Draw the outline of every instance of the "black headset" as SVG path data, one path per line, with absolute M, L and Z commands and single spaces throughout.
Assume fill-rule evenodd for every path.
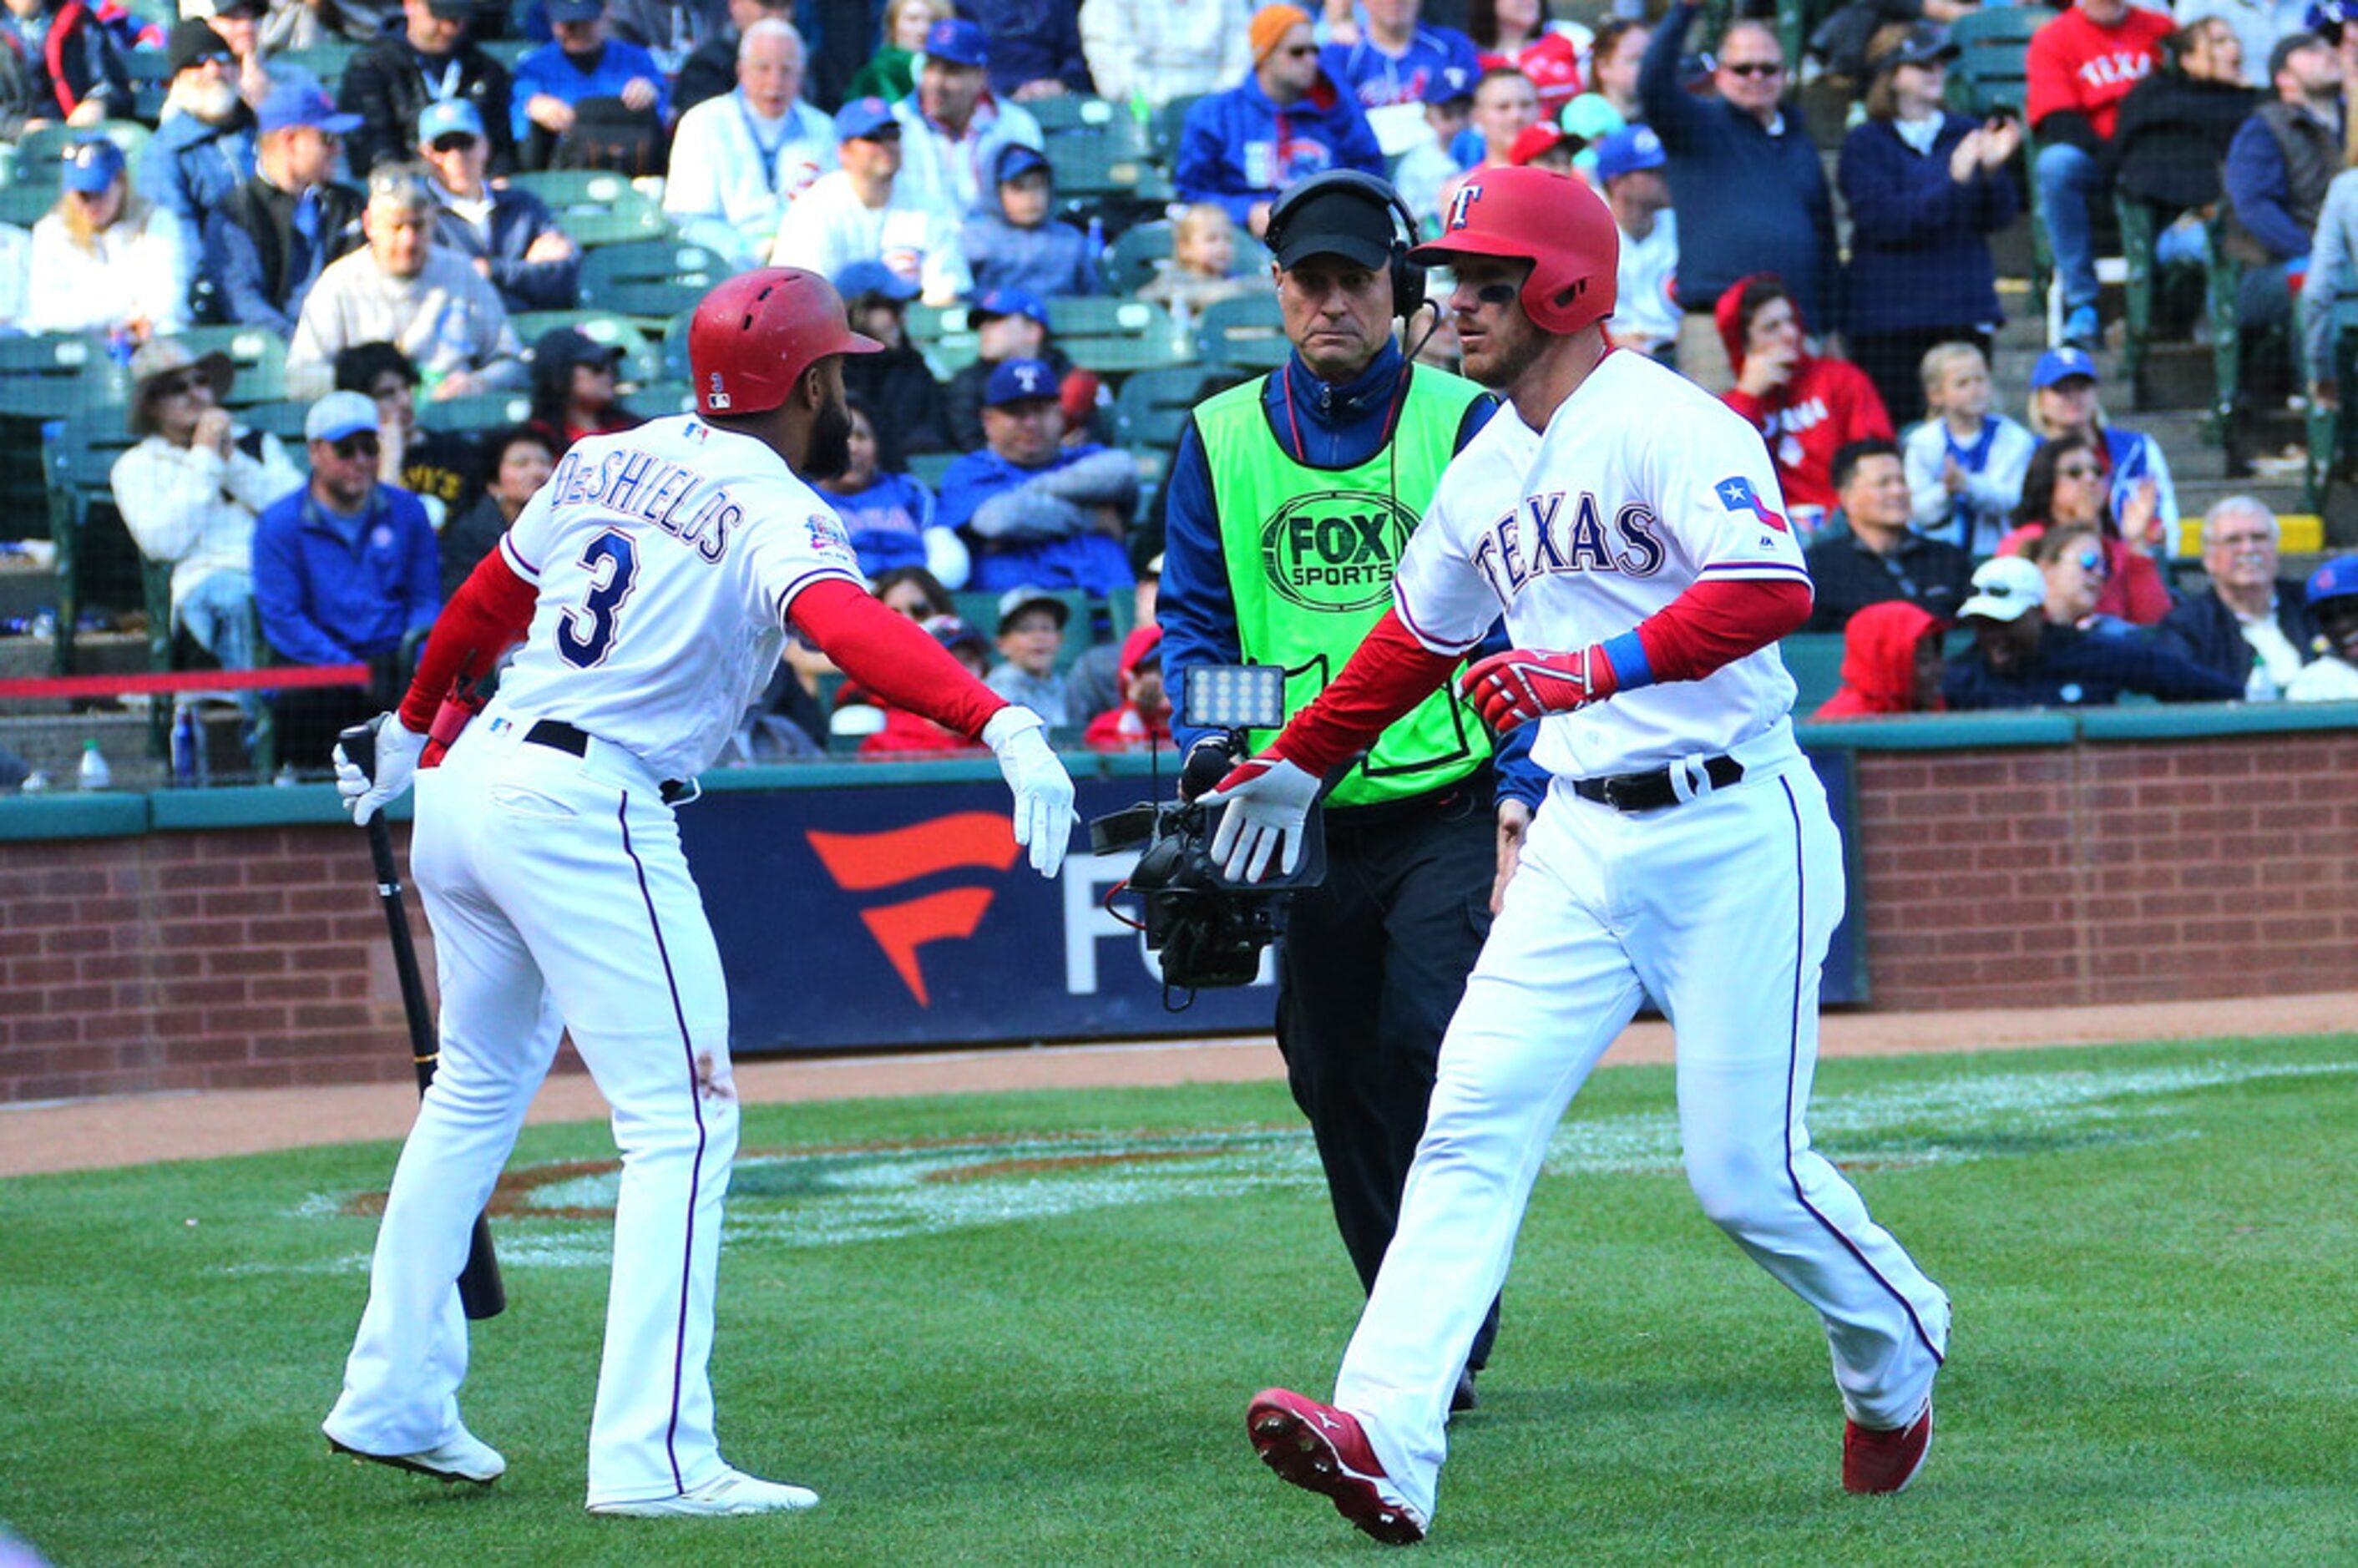
M 1400 228 L 1390 245 L 1390 271 L 1396 317 L 1407 322 L 1427 303 L 1424 270 L 1408 261 L 1408 251 L 1417 242 L 1417 220 L 1392 186 L 1385 180 L 1358 170 L 1336 169 L 1308 177 L 1282 191 L 1272 203 L 1265 225 L 1263 240 L 1273 254 L 1283 247 L 1285 225 L 1312 197 L 1331 192 L 1345 192 L 1381 208 L 1399 220 Z

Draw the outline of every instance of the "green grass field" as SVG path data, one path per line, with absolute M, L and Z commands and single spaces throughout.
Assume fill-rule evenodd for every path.
M 489 1492 L 330 1459 L 318 1434 L 363 1295 L 373 1225 L 353 1202 L 383 1189 L 394 1151 L 383 1144 L 0 1183 L 0 1516 L 60 1567 L 142 1564 L 1037 1564 L 1351 1563 L 1382 1554 L 1314 1498 L 1282 1486 L 1255 1462 L 1241 1429 L 1247 1395 L 1271 1381 L 1325 1392 L 1358 1305 L 1306 1141 L 1281 1086 L 849 1103 L 752 1110 L 732 1198 L 714 1370 L 725 1453 L 744 1468 L 815 1486 L 826 1500 L 808 1516 L 708 1521 L 592 1520 L 582 1510 L 584 1449 L 606 1284 L 602 1169 L 535 1170 L 611 1153 L 602 1125 L 531 1130 L 511 1170 L 525 1209 L 496 1222 L 513 1305 L 479 1333 L 465 1411 L 512 1466 Z M 1957 1303 L 1937 1451 L 1919 1485 L 1900 1498 L 1851 1498 L 1836 1484 L 1841 1415 L 1814 1320 L 1702 1220 L 1678 1173 L 1667 1069 L 1602 1072 L 1555 1140 L 1508 1289 L 1508 1323 L 1476 1414 L 1458 1425 L 1426 1562 L 1473 1564 L 2353 1564 L 2358 1557 L 2358 1036 L 1827 1064 L 1818 1087 L 1817 1136 Z

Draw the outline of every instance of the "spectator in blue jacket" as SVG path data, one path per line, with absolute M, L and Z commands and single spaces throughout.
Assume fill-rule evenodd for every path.
M 1950 710 L 2112 705 L 2125 690 L 2167 701 L 2229 701 L 2244 696 L 2243 684 L 2139 638 L 2099 633 L 2087 633 L 2045 620 L 2046 578 L 2035 563 L 2018 557 L 1997 557 L 1986 562 L 1973 575 L 1973 594 L 1960 609 L 1961 622 L 1974 636 L 1974 646 L 1949 662 L 1941 685 L 1943 702 Z
M 331 181 L 341 153 L 341 137 L 361 124 L 359 116 L 341 114 L 319 89 L 281 84 L 257 110 L 256 173 L 231 190 L 206 217 L 203 251 L 214 316 L 232 324 L 265 326 L 290 339 L 308 294 L 326 265 L 361 243 L 360 222 L 364 202 L 359 194 Z
M 1456 29 L 1422 24 L 1422 0 L 1365 0 L 1366 25 L 1357 41 L 1327 44 L 1320 58 L 1325 72 L 1368 114 L 1386 153 L 1395 155 L 1414 146 L 1426 135 L 1422 109 L 1428 86 L 1445 72 L 1461 71 L 1466 81 L 1477 79 L 1483 70 L 1471 38 Z
M 652 113 L 658 121 L 668 116 L 665 77 L 651 53 L 641 46 L 608 36 L 601 0 L 551 0 L 546 8 L 555 41 L 524 55 L 515 67 L 511 110 L 514 134 L 521 145 L 533 138 L 535 126 L 545 135 L 540 145 L 561 142 L 575 128 L 578 104 L 593 98 L 616 98 L 633 114 Z
M 1182 200 L 1215 202 L 1257 238 L 1263 233 L 1270 206 L 1279 190 L 1301 178 L 1331 168 L 1354 168 L 1381 177 L 1385 160 L 1357 101 L 1339 90 L 1321 64 L 1309 16 L 1294 5 L 1264 5 L 1253 17 L 1249 31 L 1255 65 L 1252 74 L 1236 88 L 1200 99 L 1187 111 L 1176 161 L 1174 180 Z
M 206 218 L 215 207 L 255 171 L 254 118 L 237 91 L 237 62 L 226 41 L 204 20 L 189 19 L 175 26 L 167 49 L 171 83 L 157 129 L 142 155 L 137 174 L 138 191 L 157 208 L 173 215 L 183 228 L 181 293 L 185 296 L 198 273 Z
M 1920 24 L 1881 28 L 1869 44 L 1866 117 L 1843 140 L 1838 179 L 1853 222 L 1847 351 L 1875 384 L 1895 425 L 1904 427 L 1925 414 L 1920 369 L 1924 353 L 1940 343 L 1968 342 L 1988 354 L 1994 329 L 2002 319 L 1987 237 L 2013 222 L 2018 200 L 2006 165 L 2021 145 L 2018 123 L 2000 118 L 1983 124 L 1942 110 L 1946 62 L 1958 52 L 1935 27 Z
M 843 473 L 817 484 L 845 525 L 863 574 L 873 580 L 896 568 L 923 568 L 946 587 L 964 587 L 970 568 L 968 551 L 956 533 L 936 520 L 935 495 L 920 480 L 882 467 L 876 411 L 862 399 L 846 396 L 850 424 L 848 459 Z
M 1051 217 L 1054 191 L 1050 163 L 1042 151 L 1018 142 L 1002 145 L 995 157 L 996 211 L 964 221 L 962 244 L 978 292 L 1014 287 L 1045 297 L 1095 295 L 1100 291 L 1097 257 L 1081 230 Z
M 406 640 L 428 629 L 439 609 L 439 568 L 436 535 L 417 497 L 379 481 L 380 436 L 377 405 L 362 393 L 338 390 L 321 398 L 308 411 L 305 430 L 310 467 L 309 484 L 261 513 L 252 545 L 254 597 L 264 637 L 284 662 L 303 665 L 372 665 L 372 690 L 330 687 L 282 694 L 276 704 L 283 752 L 303 767 L 322 763 L 338 729 L 380 709 L 406 685 L 400 665 Z
M 989 89 L 999 98 L 1019 101 L 1094 91 L 1080 37 L 1076 6 L 1072 0 L 959 0 L 957 14 L 979 24 L 988 38 Z
M 1735 379 L 1712 314 L 1714 302 L 1734 283 L 1755 273 L 1774 272 L 1794 292 L 1805 320 L 1838 322 L 1833 297 L 1837 252 L 1830 198 L 1820 159 L 1798 105 L 1785 102 L 1786 63 L 1772 23 L 1748 17 L 1730 22 L 1720 38 L 1711 97 L 1690 94 L 1681 78 L 1680 60 L 1700 7 L 1691 0 L 1677 0 L 1650 40 L 1639 68 L 1639 94 L 1647 117 L 1668 154 L 1667 172 L 1681 232 L 1677 293 L 1683 310 L 1676 359 L 1682 372 L 1714 393 L 1725 393 Z
M 544 200 L 521 186 L 491 186 L 487 177 L 492 145 L 477 106 L 464 98 L 434 102 L 417 116 L 416 137 L 421 160 L 432 172 L 432 192 L 437 201 L 435 241 L 467 258 L 493 287 L 508 312 L 571 309 L 577 303 L 580 253 Z
M 1039 359 L 1011 359 L 995 368 L 985 388 L 983 420 L 987 447 L 959 458 L 945 474 L 937 521 L 964 534 L 974 556 L 969 589 L 998 591 L 1026 584 L 1047 589 L 1079 589 L 1099 596 L 1130 591 L 1135 579 L 1123 540 L 1137 500 L 1137 466 L 1129 454 L 1092 443 L 1067 448 L 1055 372 Z
M 2343 166 L 2342 65 L 2337 52 L 2313 33 L 2299 32 L 2280 38 L 2267 60 L 2276 97 L 2261 104 L 2238 130 L 2227 154 L 2223 180 L 2229 221 L 2223 243 L 2228 254 L 2244 265 L 2238 297 L 2239 325 L 2244 330 L 2281 326 L 2291 319 L 2289 278 L 2304 270 L 2328 188 Z

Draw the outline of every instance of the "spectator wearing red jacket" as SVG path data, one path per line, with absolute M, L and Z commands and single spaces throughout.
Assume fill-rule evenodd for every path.
M 1834 455 L 1852 441 L 1895 436 L 1887 412 L 1868 377 L 1850 362 L 1816 357 L 1808 351 L 1799 303 L 1774 274 L 1756 274 L 1738 280 L 1720 296 L 1714 310 L 1718 331 L 1737 381 L 1723 400 L 1759 429 L 1774 460 L 1784 498 L 1806 542 L 1837 503 L 1832 474 Z
M 1162 671 L 1162 632 L 1158 625 L 1148 623 L 1134 627 L 1123 642 L 1117 676 L 1124 697 L 1120 705 L 1097 715 L 1087 727 L 1083 741 L 1090 750 L 1101 752 L 1144 751 L 1170 743 L 1169 725 L 1172 708 Z
M 1863 608 L 1846 622 L 1840 688 L 1811 715 L 1814 722 L 1942 710 L 1940 687 L 1943 672 L 1943 636 L 1950 625 L 1909 600 L 1893 600 Z
M 2064 292 L 2063 341 L 2093 351 L 2101 344 L 2091 211 L 2111 198 L 2107 157 L 2122 99 L 2162 62 L 2162 42 L 2174 29 L 2167 14 L 2133 6 L 2125 0 L 2081 0 L 2039 29 L 2028 48 L 2026 114 L 2039 147 L 2032 172 L 2036 205 L 2047 229 Z

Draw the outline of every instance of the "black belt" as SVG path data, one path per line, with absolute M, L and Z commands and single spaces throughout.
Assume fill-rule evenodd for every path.
M 586 757 L 590 739 L 587 732 L 566 721 L 543 719 L 535 722 L 525 734 L 525 741 L 567 752 L 577 757 Z M 691 784 L 674 780 L 661 782 L 658 793 L 665 805 L 674 804 L 691 794 Z
M 1681 803 L 1669 768 L 1653 772 L 1571 781 L 1573 791 L 1582 798 L 1606 805 L 1626 813 L 1660 809 Z M 1703 762 L 1703 771 L 1713 789 L 1726 788 L 1745 777 L 1744 767 L 1730 756 L 1714 756 Z

